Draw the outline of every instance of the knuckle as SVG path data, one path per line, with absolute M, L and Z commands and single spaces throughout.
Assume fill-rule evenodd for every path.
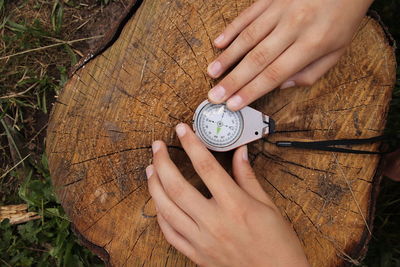
M 196 165 L 196 169 L 200 172 L 206 175 L 213 172 L 214 167 L 214 163 L 211 159 L 207 158 L 203 159 L 202 159 L 198 161 L 197 161 Z
M 305 41 L 308 45 L 307 49 L 315 49 L 318 51 L 328 51 L 333 49 L 338 43 L 342 43 L 341 38 L 336 36 L 334 38 L 331 33 L 333 29 L 332 29 L 324 27 L 321 28 L 315 29 L 308 34 L 307 35 L 307 39 L 306 37 Z
M 166 221 L 168 223 L 170 223 L 173 219 L 173 215 L 171 214 L 172 213 L 166 210 L 161 207 L 160 206 L 159 211 L 165 222 Z
M 165 190 L 166 190 L 167 195 L 174 199 L 178 199 L 182 196 L 183 192 L 183 188 L 182 186 L 178 184 L 173 184 L 175 185 L 170 185 L 166 186 Z
M 319 50 L 323 49 L 323 50 L 327 49 L 330 44 L 324 37 L 325 36 L 321 33 L 317 34 L 314 34 L 308 41 L 310 50 L 311 49 L 314 49 Z
M 282 73 L 281 69 L 275 65 L 270 65 L 269 67 L 262 72 L 261 73 L 262 77 L 268 81 L 270 81 L 272 84 L 277 85 L 281 82 L 282 78 L 281 79 Z
M 253 26 L 249 26 L 240 34 L 240 38 L 246 43 L 254 44 L 257 40 L 257 31 Z
M 240 28 L 240 24 L 239 17 L 235 19 L 227 26 L 227 31 L 231 33 L 233 33 L 237 32 Z
M 291 16 L 290 23 L 292 25 L 300 25 L 302 26 L 309 23 L 312 20 L 313 16 L 311 15 L 314 12 L 312 7 L 305 4 L 298 8 L 297 8 L 295 13 Z
M 216 250 L 213 245 L 207 244 L 199 244 L 200 250 L 201 250 L 201 254 L 208 256 L 206 257 L 209 258 L 214 259 L 218 257 Z
M 215 237 L 214 238 L 220 242 L 228 242 L 230 238 L 230 234 L 226 231 L 226 227 L 220 224 L 216 224 L 215 226 L 214 224 L 210 230 L 211 234 Z
M 236 86 L 237 86 L 238 82 L 237 76 L 232 73 L 228 75 L 224 78 L 223 83 L 227 86 L 224 88 L 232 88 Z
M 250 62 L 256 66 L 261 67 L 261 68 L 267 65 L 268 61 L 266 53 L 257 49 L 255 49 L 249 53 L 248 56 Z
M 247 221 L 248 216 L 252 209 L 250 203 L 245 202 L 247 203 L 246 204 L 240 203 L 236 203 L 236 205 L 232 208 L 231 213 L 234 219 L 241 223 Z
M 227 68 L 231 65 L 235 58 L 235 55 L 231 47 L 229 47 L 221 53 L 217 58 L 216 61 L 219 61 L 221 65 L 222 70 L 219 71 L 219 74 L 223 73 L 226 69 Z

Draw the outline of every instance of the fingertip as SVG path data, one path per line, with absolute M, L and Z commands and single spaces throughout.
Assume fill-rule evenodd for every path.
M 214 43 L 215 48 L 219 49 L 223 49 L 227 47 L 227 45 L 222 43 L 217 45 L 217 44 Z
M 227 104 L 228 109 L 234 112 L 240 110 L 243 106 L 244 102 L 242 97 L 239 95 L 235 95 L 228 99 Z
M 209 99 L 211 103 L 218 104 L 222 103 L 224 99 L 226 94 L 226 90 L 223 86 L 219 85 L 218 85 L 214 87 L 208 92 L 208 99 Z
M 296 85 L 295 81 L 291 80 L 287 81 L 283 83 L 282 84 L 280 87 L 280 89 L 284 89 L 289 88 L 296 86 Z
M 224 33 L 220 34 L 214 41 L 214 45 L 215 47 L 220 48 L 222 47 L 224 43 L 225 35 Z
M 242 160 L 246 162 L 248 162 L 248 150 L 247 145 L 244 145 L 241 150 Z
M 246 149 L 243 145 L 235 150 L 232 161 L 233 173 L 233 174 L 236 180 L 239 176 L 241 176 L 247 162 L 247 161 L 244 160 L 244 153 L 248 154 L 247 153 Z
M 208 75 L 214 79 L 219 77 L 222 71 L 222 65 L 220 61 L 216 60 L 214 61 L 208 65 L 207 70 Z
M 187 128 L 186 124 L 182 123 L 179 123 L 176 127 L 175 129 L 178 137 L 181 138 L 185 136 L 187 132 Z
M 152 165 L 148 165 L 150 166 L 147 166 L 146 171 L 146 175 L 148 180 L 154 173 L 154 166 Z
M 160 149 L 164 143 L 162 141 L 158 140 L 157 140 L 152 143 L 152 147 L 153 155 L 157 153 Z
M 234 154 L 234 158 L 237 158 L 239 161 L 239 158 L 242 162 L 243 158 L 243 151 L 248 148 L 246 147 L 248 146 L 244 145 L 239 147 L 235 150 Z

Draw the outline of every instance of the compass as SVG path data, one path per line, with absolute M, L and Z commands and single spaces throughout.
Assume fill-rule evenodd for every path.
M 205 100 L 198 107 L 195 112 L 193 120 L 193 126 L 196 134 L 209 149 L 216 151 L 222 152 L 231 150 L 243 145 L 259 139 L 273 131 L 273 121 L 266 115 L 250 107 L 245 107 L 238 111 L 234 112 L 228 109 L 225 104 L 213 104 Z

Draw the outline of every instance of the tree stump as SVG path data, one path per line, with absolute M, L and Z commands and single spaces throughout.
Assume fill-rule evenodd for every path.
M 190 123 L 195 109 L 207 96 L 208 90 L 216 83 L 206 75 L 206 67 L 220 51 L 213 47 L 212 41 L 242 10 L 250 5 L 252 1 L 208 0 L 199 1 L 189 0 L 161 1 L 143 1 L 123 29 L 119 37 L 112 45 L 92 59 L 75 72 L 61 93 L 52 111 L 47 140 L 47 151 L 53 183 L 57 194 L 77 233 L 85 244 L 112 266 L 190 266 L 194 265 L 165 241 L 157 224 L 153 204 L 148 192 L 144 168 L 151 163 L 151 143 L 158 138 L 166 141 L 173 159 L 185 176 L 196 185 L 200 183 L 173 130 L 178 122 Z M 381 175 L 378 166 L 381 157 L 374 155 L 358 155 L 311 151 L 289 148 L 277 148 L 270 143 L 279 140 L 319 140 L 349 138 L 366 138 L 383 133 L 395 75 L 395 62 L 393 49 L 380 25 L 370 17 L 365 17 L 352 43 L 338 64 L 313 86 L 274 91 L 254 103 L 253 107 L 271 116 L 277 123 L 276 133 L 249 146 L 252 164 L 260 181 L 298 234 L 310 262 L 314 266 L 341 266 L 357 262 L 363 257 L 371 234 L 375 203 Z M 379 143 L 357 147 L 363 149 L 378 150 Z

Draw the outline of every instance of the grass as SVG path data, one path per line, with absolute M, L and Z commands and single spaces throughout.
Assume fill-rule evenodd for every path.
M 29 266 L 34 264 L 41 266 L 91 266 L 102 265 L 101 261 L 86 249 L 80 246 L 70 229 L 70 223 L 52 190 L 43 144 L 49 111 L 55 96 L 67 80 L 67 70 L 84 54 L 86 41 L 93 37 L 87 34 L 89 30 L 83 31 L 90 22 L 90 16 L 98 13 L 112 0 L 0 0 L 0 192 L 0 205 L 27 203 L 30 210 L 35 211 L 41 215 L 41 219 L 16 226 L 4 221 L 0 224 L 0 266 Z M 380 196 L 378 200 L 374 232 L 369 251 L 362 265 L 387 267 L 400 266 L 400 245 L 398 241 L 400 234 L 400 184 L 384 179 Z M 400 43 L 400 26 L 396 10 L 400 10 L 399 0 L 380 0 L 373 5 L 396 40 Z M 389 133 L 400 133 L 400 81 L 398 80 L 393 96 L 387 127 Z M 93 23 L 92 30 L 102 26 Z
M 46 0 L 26 0 L 14 1 L 0 0 L 0 149 L 0 205 L 27 203 L 30 210 L 37 212 L 43 218 L 16 226 L 4 220 L 0 225 L 0 266 L 91 266 L 102 265 L 101 261 L 88 250 L 77 243 L 77 239 L 70 229 L 70 223 L 52 190 L 44 148 L 44 138 L 50 108 L 55 96 L 67 80 L 67 69 L 76 63 L 82 53 L 78 42 L 89 39 L 85 33 L 80 33 L 74 30 L 86 23 L 82 18 L 89 13 L 101 9 L 109 0 L 78 1 Z

